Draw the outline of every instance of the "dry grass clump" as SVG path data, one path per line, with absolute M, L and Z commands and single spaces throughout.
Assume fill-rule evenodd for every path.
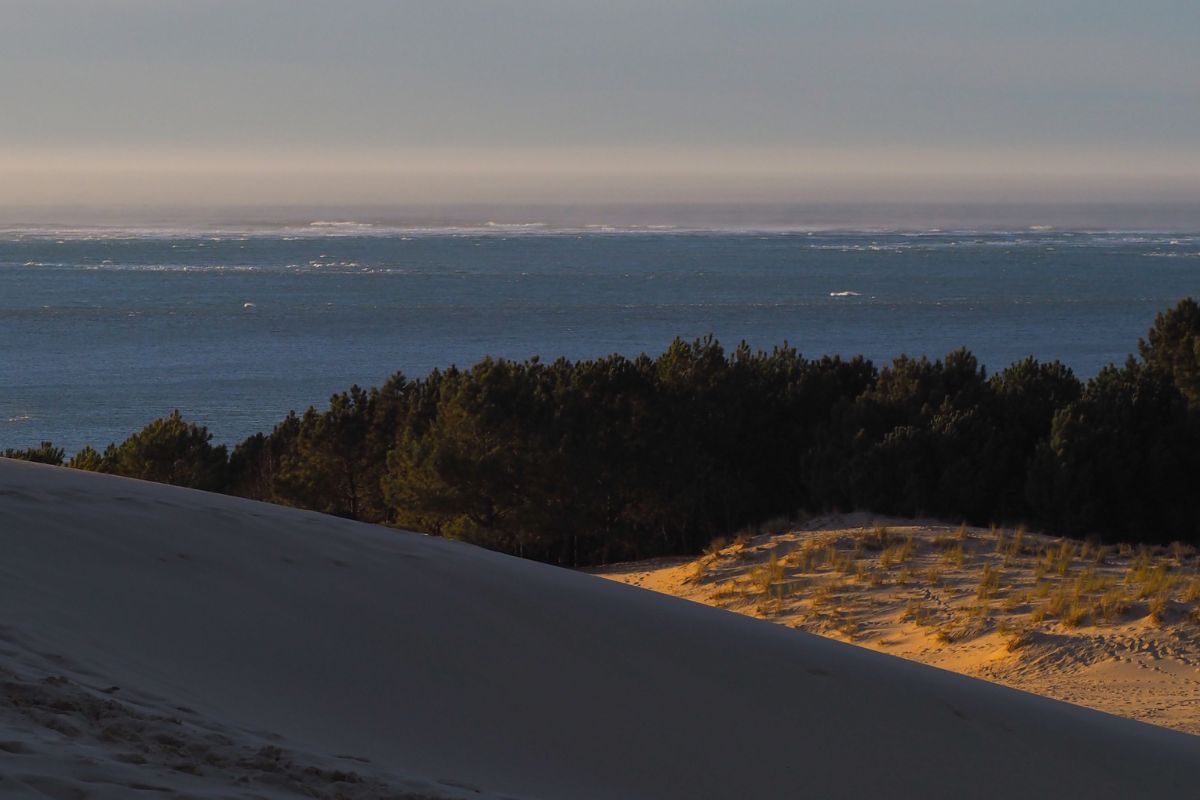
M 815 540 L 809 539 L 799 548 L 788 553 L 783 560 L 786 565 L 804 573 L 814 572 L 818 568 L 825 563 L 827 554 L 824 547 Z
M 879 565 L 881 569 L 889 569 L 894 565 L 902 565 L 906 563 L 918 553 L 919 547 L 914 536 L 909 535 L 901 543 L 890 545 L 881 553 Z
M 1006 650 L 1011 653 L 1027 647 L 1035 643 L 1037 639 L 1037 634 L 1032 628 L 1019 628 L 1013 630 L 1006 635 Z
M 1040 581 L 1031 589 L 1031 597 L 1038 599 L 1044 599 L 1050 596 L 1056 585 L 1051 581 Z
M 1170 604 L 1170 599 L 1168 595 L 1164 593 L 1155 596 L 1150 599 L 1147 610 L 1150 620 L 1157 625 L 1162 625 L 1166 620 Z
M 1000 569 L 989 563 L 984 566 L 976 592 L 977 598 L 981 600 L 987 600 L 994 596 L 999 589 L 1001 573 Z
M 831 561 L 833 569 L 837 572 L 844 575 L 849 575 L 857 571 L 857 564 L 860 553 L 854 550 L 839 553 Z
M 706 556 L 714 557 L 720 554 L 723 549 L 728 546 L 729 540 L 723 536 L 719 536 L 712 539 L 703 551 Z
M 1005 600 L 1005 609 L 1014 610 L 1024 598 L 1035 604 L 1027 619 L 1035 624 L 1055 619 L 1068 629 L 1092 622 L 1116 624 L 1124 621 L 1137 601 L 1146 601 L 1146 614 L 1154 624 L 1164 624 L 1177 604 L 1194 604 L 1200 601 L 1200 574 L 1181 574 L 1178 570 L 1190 567 L 1196 551 L 1194 547 L 1177 543 L 1165 548 L 1127 545 L 1108 546 L 1092 542 L 1076 543 L 1064 540 L 1042 549 L 1032 561 L 1034 585 L 1023 592 L 1013 590 Z M 993 576 L 989 567 L 985 565 L 976 594 L 982 601 L 993 594 L 988 580 Z M 999 534 L 997 548 L 1001 552 L 1011 551 L 1011 542 Z M 1123 566 L 1113 558 L 1126 560 Z
M 1008 538 L 1002 529 L 997 533 L 997 553 L 1009 557 L 1017 557 L 1030 554 L 1025 540 L 1026 534 L 1024 526 L 1018 526 L 1014 531 L 1012 537 Z
M 1079 557 L 1081 561 L 1088 561 L 1095 566 L 1108 566 L 1110 557 L 1113 548 L 1108 545 L 1102 545 L 1098 542 L 1090 541 L 1086 541 L 1079 547 Z
M 950 540 L 948 544 L 942 550 L 941 562 L 947 565 L 952 565 L 957 568 L 962 568 L 965 561 L 965 550 L 962 541 L 954 540 Z M 935 541 L 935 546 L 939 546 L 939 541 Z
M 962 543 L 956 536 L 940 535 L 933 539 L 931 544 L 935 550 L 942 552 L 958 546 Z
M 1095 602 L 1093 607 L 1095 615 L 1104 620 L 1110 622 L 1120 621 L 1128 611 L 1131 605 L 1131 601 L 1124 590 L 1117 588 L 1112 588 L 1100 596 Z
M 784 611 L 784 599 L 792 595 L 790 584 L 776 583 L 767 590 L 756 606 L 756 610 L 760 616 L 779 615 Z
M 730 600 L 741 596 L 742 593 L 736 581 L 730 580 L 718 585 L 714 591 L 713 598 L 719 600 Z
M 1067 587 L 1060 585 L 1055 591 L 1051 593 L 1042 607 L 1045 611 L 1047 615 L 1054 617 L 1061 617 L 1071 606 L 1074 601 L 1072 594 Z
M 819 567 L 826 567 L 835 568 L 839 553 L 836 545 L 828 545 L 820 555 Z
M 1196 557 L 1197 551 L 1195 546 L 1181 542 L 1175 541 L 1168 546 L 1168 551 L 1176 566 L 1181 567 L 1185 566 L 1185 562 Z
M 966 608 L 964 613 L 958 616 L 949 624 L 938 627 L 934 637 L 943 644 L 952 644 L 976 638 L 989 630 L 991 626 L 990 617 L 990 610 L 987 604 L 982 603 Z
M 1139 545 L 1136 552 L 1129 565 L 1131 570 L 1144 570 L 1150 568 L 1152 560 L 1150 550 L 1144 545 Z M 1122 545 L 1122 550 L 1130 546 Z M 1129 555 L 1133 555 L 1132 547 Z
M 1114 588 L 1115 578 L 1097 572 L 1093 566 L 1069 580 L 1040 580 L 1030 592 L 1033 597 L 1044 600 L 1030 613 L 1030 621 L 1035 623 L 1057 618 L 1065 627 L 1072 628 L 1079 627 L 1091 618 L 1116 621 L 1129 609 L 1129 599 L 1124 591 Z M 1059 564 L 1063 553 L 1061 548 L 1053 553 L 1054 564 Z
M 716 537 L 706 546 L 701 557 L 693 563 L 691 571 L 691 579 L 698 579 L 704 577 L 720 559 L 722 552 L 729 544 L 728 540 L 724 537 Z
M 1054 572 L 1060 576 L 1066 576 L 1072 567 L 1076 553 L 1076 545 L 1069 541 L 1064 541 L 1060 546 L 1055 558 L 1054 567 Z
M 919 626 L 927 626 L 933 624 L 936 620 L 936 614 L 929 609 L 925 603 L 917 599 L 913 599 L 908 601 L 901 619 L 905 621 L 910 621 Z
M 1062 616 L 1061 623 L 1068 628 L 1076 628 L 1081 626 L 1088 618 L 1091 612 L 1091 608 L 1090 604 L 1077 600 L 1072 603 L 1070 607 Z
M 766 563 L 755 568 L 750 572 L 749 576 L 752 586 L 761 592 L 769 591 L 774 586 L 781 584 L 784 579 L 784 567 L 775 550 L 772 550 Z
M 829 580 L 820 583 L 815 586 L 810 594 L 811 599 L 811 603 L 814 608 L 826 605 L 833 602 L 838 599 L 844 589 L 838 580 Z
M 1044 548 L 1036 568 L 1039 577 L 1049 574 L 1053 574 L 1064 577 L 1068 574 L 1074 562 L 1076 551 L 1076 545 L 1068 540 L 1062 540 L 1057 548 Z
M 1064 585 L 1060 584 L 1056 586 L 1042 583 L 1035 587 L 1039 594 L 1043 591 L 1047 591 L 1044 601 L 1035 607 L 1030 614 L 1030 621 L 1036 623 L 1049 619 L 1062 618 L 1071 608 L 1075 601 L 1072 592 Z M 1050 586 L 1048 590 L 1043 590 L 1043 586 Z
M 1079 555 L 1080 560 L 1091 563 L 1097 566 L 1103 566 L 1107 564 L 1108 558 L 1112 551 L 1111 547 L 1101 544 L 1097 542 L 1088 540 L 1083 543 L 1080 548 Z
M 751 600 L 763 616 L 783 614 L 790 606 L 821 621 L 822 630 L 840 630 L 859 616 L 903 610 L 902 619 L 930 628 L 928 632 L 946 643 L 961 642 L 997 628 L 1004 636 L 1016 628 L 1011 649 L 1020 649 L 1024 633 L 1055 625 L 1060 632 L 1088 625 L 1120 625 L 1144 615 L 1157 625 L 1182 622 L 1200 625 L 1200 558 L 1193 547 L 1181 544 L 1155 548 L 1062 539 L 995 527 L 985 533 L 962 526 L 921 531 L 880 525 L 862 529 L 790 534 L 773 551 L 762 553 L 763 539 L 754 539 L 758 547 L 740 553 L 721 539 L 713 540 L 695 567 L 696 575 L 708 573 L 715 600 L 738 604 Z M 727 568 L 743 558 L 749 561 L 736 581 L 716 585 Z
M 864 548 L 868 550 L 877 552 L 885 550 L 888 546 L 892 536 L 890 530 L 885 526 L 880 526 L 861 535 L 858 540 L 858 544 L 860 548 Z
M 1093 566 L 1088 568 L 1085 572 L 1075 578 L 1072 589 L 1077 597 L 1107 590 L 1114 582 L 1114 578 L 1098 573 Z
M 1147 563 L 1139 563 L 1126 574 L 1126 584 L 1137 586 L 1136 598 L 1143 599 L 1156 595 L 1168 594 L 1179 581 L 1179 577 L 1170 573 L 1164 563 L 1151 566 Z
M 1029 602 L 1030 594 L 1027 590 L 1019 590 L 1015 591 L 1010 591 L 1005 597 L 1002 604 L 1002 608 L 1007 611 L 1012 612 Z

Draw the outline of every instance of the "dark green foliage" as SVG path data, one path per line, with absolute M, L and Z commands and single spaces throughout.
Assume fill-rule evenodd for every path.
M 403 389 L 403 378 L 399 376 L 379 390 L 365 391 L 356 386 L 348 392 L 332 396 L 328 410 L 322 413 L 311 407 L 302 417 L 289 417 L 284 431 L 277 430 L 273 437 L 276 450 L 270 482 L 271 496 L 278 500 L 349 518 L 382 521 L 386 518 L 381 481 L 396 424 L 388 415 L 394 410 L 394 395 Z M 277 448 L 280 439 L 286 440 L 287 447 Z
M 302 415 L 290 414 L 269 435 L 255 434 L 237 446 L 230 457 L 227 491 L 242 496 L 293 505 L 372 522 L 391 522 L 393 509 L 384 501 L 383 480 L 388 455 L 403 427 L 401 418 L 416 417 L 415 396 L 403 375 L 397 373 L 379 389 L 363 390 L 356 386 L 331 398 L 328 411 L 310 408 Z
M 982 506 L 990 505 L 991 514 L 995 519 L 1012 520 L 1028 517 L 1027 492 L 1028 474 L 1041 442 L 1048 438 L 1055 412 L 1079 398 L 1083 388 L 1070 369 L 1058 362 L 1040 363 L 1032 358 L 1027 358 L 994 375 L 990 382 L 993 399 L 993 425 L 978 461 L 978 470 L 972 481 L 976 497 L 969 518 L 984 521 L 976 511 Z
M 224 489 L 227 457 L 225 446 L 211 446 L 211 436 L 205 428 L 186 422 L 176 410 L 170 416 L 156 420 L 118 445 L 110 445 L 103 457 L 104 471 L 145 480 L 213 491 Z
M 1139 342 L 1139 352 L 1147 365 L 1155 367 L 1171 376 L 1180 393 L 1194 406 L 1200 405 L 1200 305 L 1193 298 L 1185 298 L 1173 308 L 1158 314 L 1146 339 Z
M 845 491 L 853 506 L 907 515 L 936 514 L 952 510 L 961 516 L 969 502 L 958 489 L 964 467 L 973 471 L 993 420 L 989 414 L 991 394 L 984 372 L 969 351 L 959 350 L 938 361 L 900 357 L 880 372 L 874 385 L 863 391 L 848 410 L 844 429 L 854 437 L 845 443 Z M 946 483 L 951 483 L 951 495 L 945 498 Z
M 99 452 L 90 446 L 86 446 L 79 451 L 67 462 L 66 466 L 76 469 L 98 472 L 102 472 L 109 471 L 104 459 Z
M 552 411 L 544 386 L 545 367 L 536 362 L 523 365 L 486 359 L 466 373 L 452 370 L 441 380 L 433 418 L 417 432 L 403 431 L 389 460 L 385 484 L 388 499 L 398 510 L 398 522 L 423 526 L 442 534 L 496 548 L 519 552 L 532 527 L 530 518 L 539 510 L 529 500 L 549 499 L 554 484 L 541 484 L 536 457 L 548 449 L 542 442 L 548 438 L 546 413 Z M 541 486 L 546 485 L 547 495 L 543 498 Z
M 271 437 L 261 433 L 255 434 L 236 446 L 230 456 L 226 471 L 227 480 L 225 492 L 239 496 L 266 500 L 273 499 L 272 486 L 279 458 L 278 450 L 283 439 L 282 435 L 278 436 L 282 427 L 289 421 L 295 420 L 294 414 L 277 427 Z
M 55 448 L 51 442 L 41 442 L 40 446 L 21 449 L 14 449 L 10 448 L 0 451 L 0 456 L 7 458 L 22 460 L 38 463 L 60 466 L 64 463 L 65 451 L 61 448 Z
M 1042 444 L 1039 459 L 1030 476 L 1030 494 L 1036 514 L 1057 530 L 1076 535 L 1096 532 L 1112 538 L 1128 538 L 1165 543 L 1177 539 L 1195 539 L 1198 529 L 1196 479 L 1200 474 L 1200 444 L 1195 415 L 1189 415 L 1185 400 L 1166 372 L 1129 360 L 1122 368 L 1108 367 L 1089 383 L 1082 396 L 1055 413 L 1049 439 Z
M 715 537 L 802 509 L 860 509 L 976 522 L 1024 522 L 1054 532 L 1152 542 L 1200 541 L 1200 404 L 1197 400 L 1200 309 L 1190 299 L 1160 316 L 1140 348 L 1143 359 L 1106 369 L 1083 386 L 1063 364 L 1023 360 L 989 377 L 970 352 L 960 349 L 939 360 L 899 357 L 880 371 L 863 358 L 807 360 L 786 344 L 766 353 L 741 345 L 728 353 L 713 338 L 673 342 L 659 358 L 614 356 L 578 362 L 484 360 L 469 369 L 448 368 L 413 382 L 398 374 L 378 389 L 353 388 L 331 398 L 328 408 L 289 415 L 271 433 L 252 436 L 227 455 L 204 431 L 173 414 L 100 454 L 88 447 L 74 456 L 70 466 L 210 489 L 458 538 L 501 551 L 560 564 L 581 565 L 699 550 Z M 25 452 L 61 464 L 62 453 L 48 444 Z
M 324 450 L 303 443 L 325 429 L 348 454 L 331 462 L 349 465 L 360 452 L 359 470 L 384 462 L 381 499 L 360 518 L 387 521 L 554 563 L 581 564 L 697 550 L 717 535 L 801 509 L 859 508 L 913 515 L 927 514 L 982 523 L 1023 521 L 1056 531 L 1095 532 L 1145 540 L 1200 538 L 1199 504 L 1188 484 L 1197 473 L 1194 421 L 1173 382 L 1182 372 L 1133 366 L 1104 372 L 1084 388 L 1065 365 L 1026 359 L 989 378 L 972 354 L 960 349 L 937 361 L 901 357 L 879 372 L 864 359 L 808 361 L 786 345 L 767 354 L 742 345 L 728 353 L 712 338 L 691 342 L 677 340 L 657 359 L 613 357 L 580 363 L 486 360 L 468 370 L 451 369 L 383 392 L 392 411 L 384 417 L 370 411 L 361 393 L 335 397 L 329 410 L 291 418 L 264 441 L 244 443 L 294 470 L 319 469 L 322 479 L 305 483 L 278 473 L 272 491 L 258 496 L 329 510 L 328 490 L 338 484 Z

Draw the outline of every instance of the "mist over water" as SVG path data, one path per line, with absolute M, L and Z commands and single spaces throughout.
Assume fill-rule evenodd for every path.
M 0 238 L 18 238 L 42 235 L 59 238 L 140 236 L 269 235 L 329 236 L 472 232 L 479 233 L 628 232 L 667 231 L 726 232 L 1017 231 L 1028 230 L 1185 232 L 1200 229 L 1200 202 L 1092 203 L 924 203 L 910 202 L 758 203 L 467 203 L 415 205 L 333 205 L 169 207 L 73 206 L 0 208 Z
M 468 365 L 487 355 L 521 359 L 658 353 L 674 338 L 713 334 L 731 348 L 743 339 L 762 349 L 787 341 L 807 356 L 863 354 L 881 364 L 900 353 L 937 356 L 966 345 L 993 371 L 1028 355 L 1064 361 L 1085 378 L 1133 351 L 1157 312 L 1200 290 L 1200 226 L 1189 208 L 1149 209 L 1005 207 L 909 211 L 896 207 L 776 207 L 773 217 L 744 207 L 640 208 L 490 208 L 464 207 L 386 214 L 368 209 L 286 209 L 239 219 L 56 219 L 0 225 L 0 446 L 27 446 L 48 438 L 72 451 L 87 443 L 103 447 L 177 407 L 229 444 L 275 424 L 291 409 L 300 410 L 352 385 L 375 386 L 399 369 L 414 378 L 451 364 Z

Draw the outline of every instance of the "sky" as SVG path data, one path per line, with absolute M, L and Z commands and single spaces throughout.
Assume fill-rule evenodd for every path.
M 1200 200 L 1200 3 L 1195 0 L 816 0 L 604 0 L 429 0 L 425 2 L 357 0 L 0 0 L 0 207 L 143 205 L 515 202 L 683 202 Z

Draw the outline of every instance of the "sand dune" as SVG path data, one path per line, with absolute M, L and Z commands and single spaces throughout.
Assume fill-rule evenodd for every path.
M 790 530 L 742 538 L 699 558 L 679 558 L 621 565 L 596 571 L 610 578 L 1070 702 L 1195 734 L 1200 733 L 1200 552 L 1185 546 L 1150 548 L 1092 545 L 1012 530 L 986 529 L 855 515 L 821 517 Z
M 671 597 L 450 542 L 247 501 L 111 477 L 0 460 L 0 776 L 0 794 L 20 797 L 126 797 L 172 792 L 195 797 L 447 797 L 575 799 L 962 797 L 1191 797 L 1200 738 L 1072 706 Z

